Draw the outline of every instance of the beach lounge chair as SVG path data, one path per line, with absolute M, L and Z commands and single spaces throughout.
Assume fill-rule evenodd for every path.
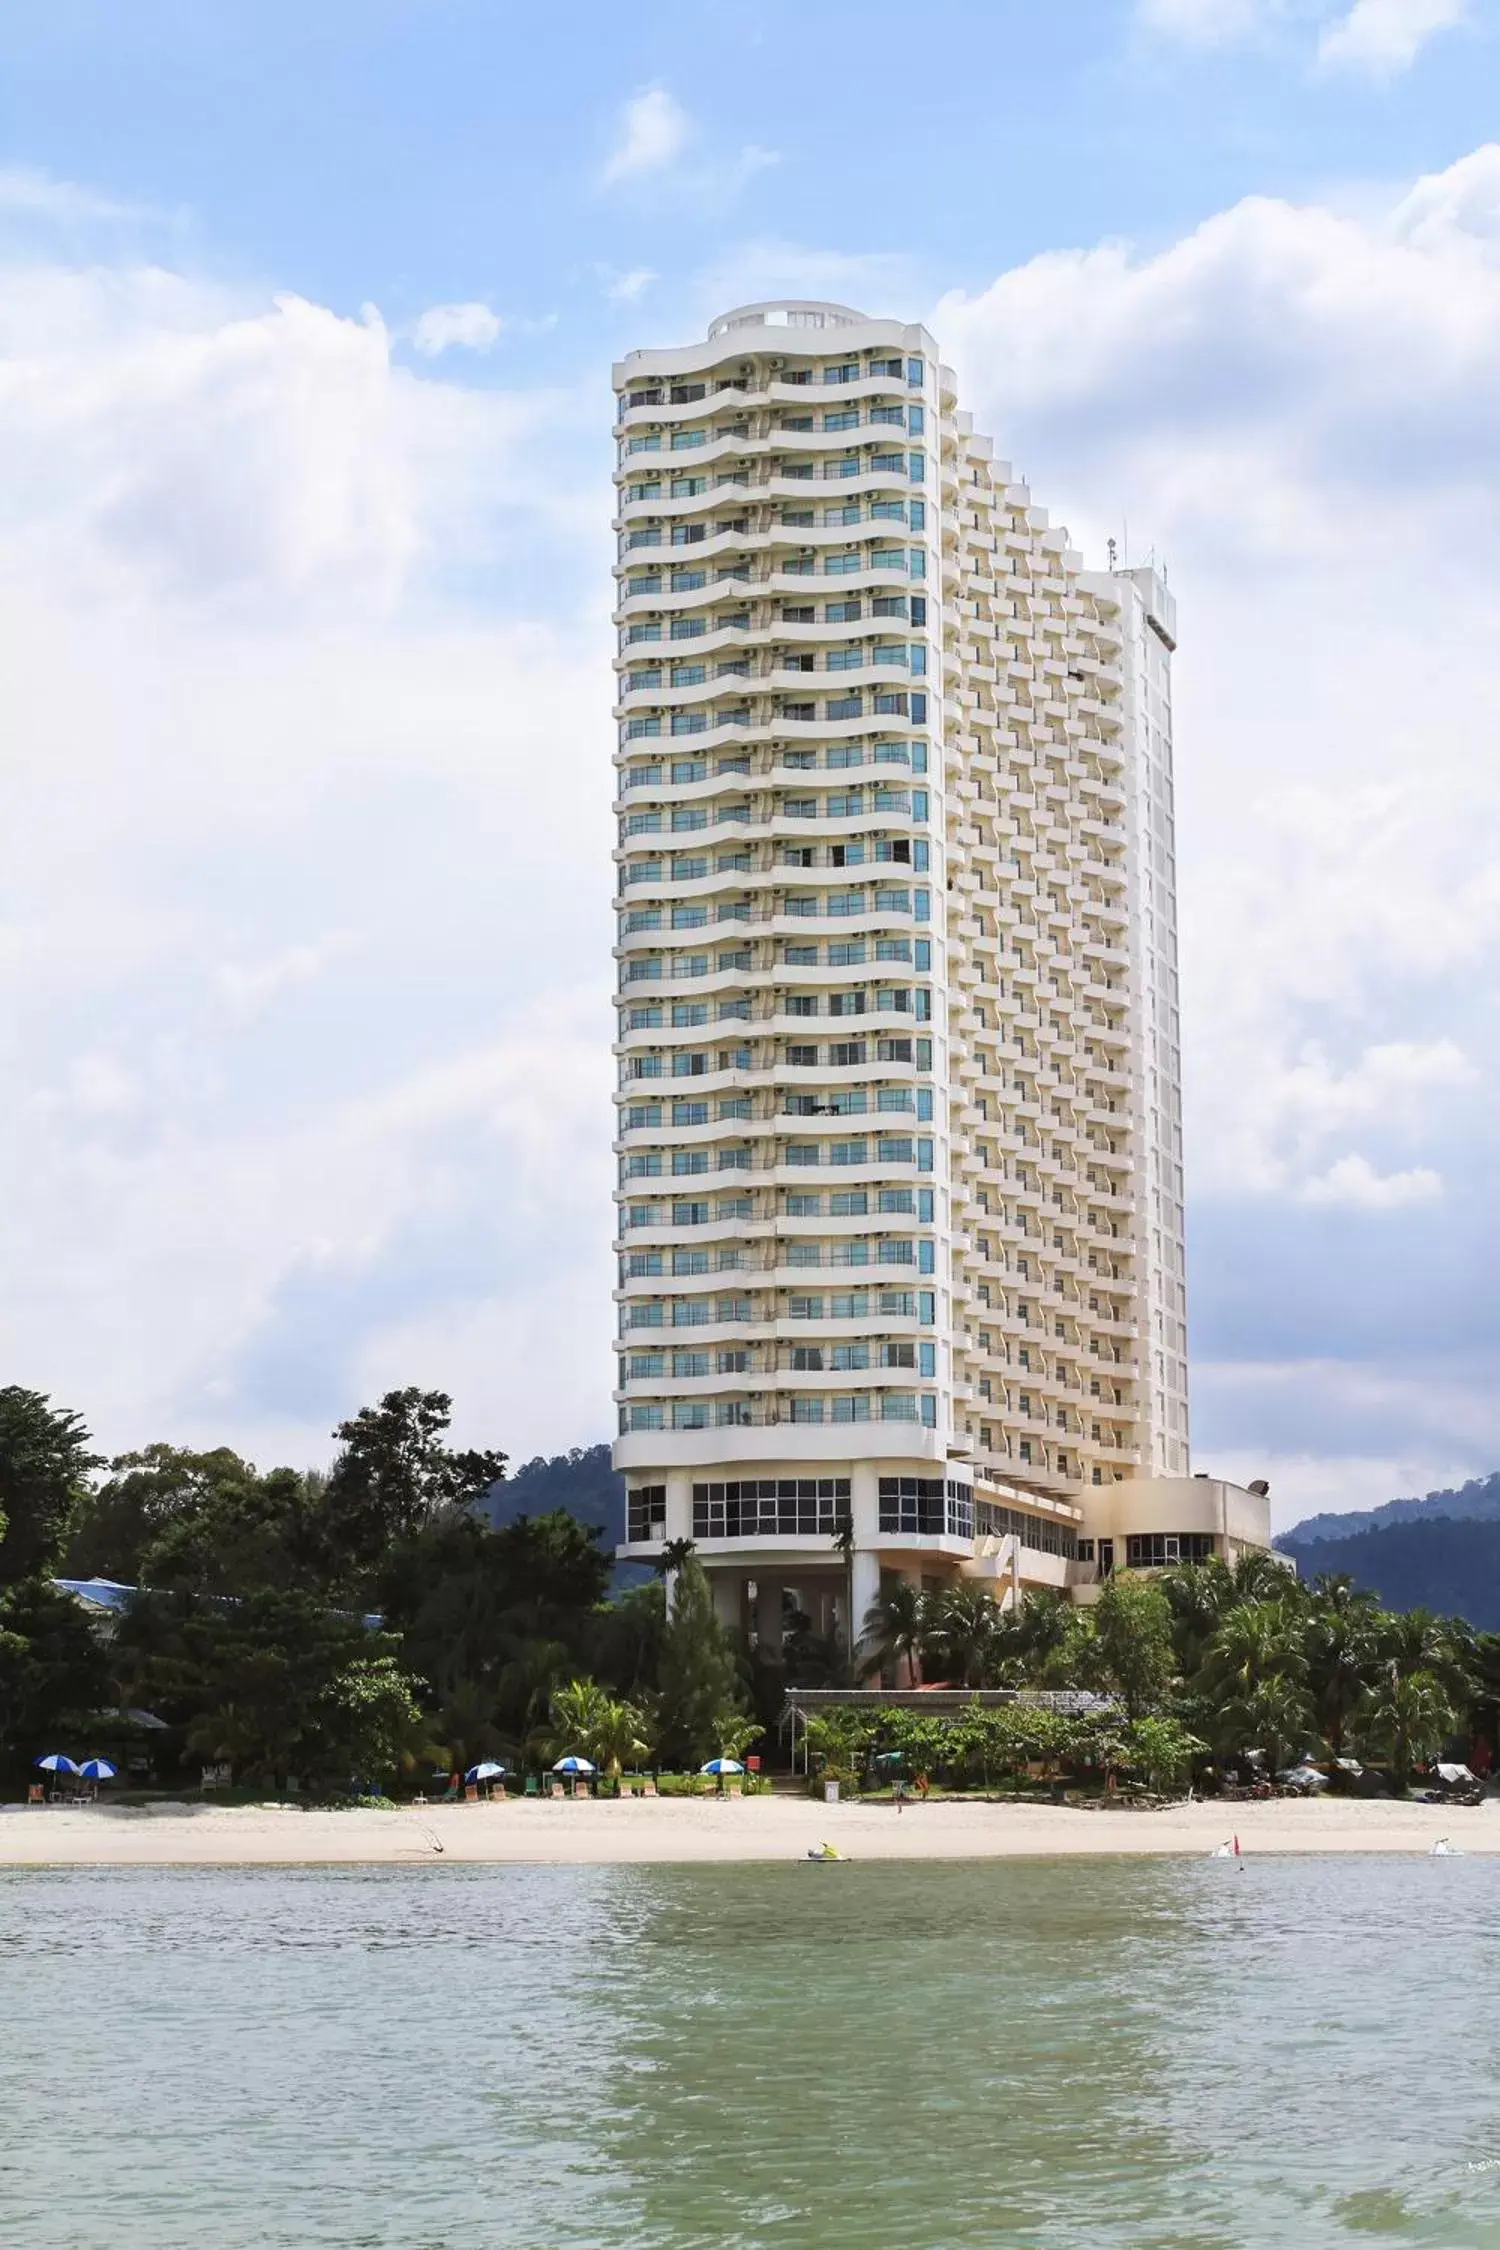
M 644 1783 L 642 1793 L 645 1797 L 655 1798 L 658 1794 L 657 1786 L 654 1779 L 648 1777 Z
M 46 1805 L 46 1789 L 43 1783 L 34 1782 L 29 1785 L 28 1800 L 28 1805 Z
M 554 1779 L 550 1786 L 550 1796 L 555 1799 L 561 1799 L 567 1794 L 561 1780 Z
M 540 1793 L 540 1779 L 535 1773 L 525 1775 L 523 1795 L 527 1797 L 538 1797 Z

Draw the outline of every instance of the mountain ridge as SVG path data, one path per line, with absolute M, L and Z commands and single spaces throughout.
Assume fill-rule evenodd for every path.
M 1314 1544 L 1333 1543 L 1404 1524 L 1430 1523 L 1441 1520 L 1500 1521 L 1500 1470 L 1457 1487 L 1435 1490 L 1419 1498 L 1397 1498 L 1371 1509 L 1342 1512 L 1327 1511 L 1308 1517 L 1275 1537 L 1274 1545 L 1284 1551 Z

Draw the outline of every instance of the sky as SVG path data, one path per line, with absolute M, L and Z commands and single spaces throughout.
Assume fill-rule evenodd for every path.
M 935 17 L 894 5 L 523 9 L 506 0 L 11 0 L 0 21 L 0 1374 L 83 1410 L 103 1449 L 229 1442 L 262 1463 L 325 1461 L 335 1421 L 400 1382 L 451 1391 L 459 1434 L 526 1459 L 611 1433 L 610 361 L 634 346 L 693 340 L 717 311 L 767 295 L 827 296 L 932 327 L 979 424 L 1094 564 L 1109 538 L 1166 564 L 1181 613 L 1176 699 L 1195 1465 L 1271 1482 L 1276 1522 L 1449 1483 L 1500 1466 L 1500 1218 L 1496 1198 L 1500 833 L 1500 0 L 953 0 Z

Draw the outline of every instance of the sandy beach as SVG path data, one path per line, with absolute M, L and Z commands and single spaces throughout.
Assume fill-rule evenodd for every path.
M 592 1865 L 796 1860 L 825 1837 L 857 1860 L 903 1860 L 1110 1855 L 1204 1855 L 1236 1831 L 1245 1853 L 1424 1853 L 1443 1835 L 1467 1853 L 1500 1853 L 1500 1802 L 1473 1808 L 1342 1800 L 1186 1805 L 1159 1810 L 1079 1810 L 1044 1806 L 938 1802 L 897 1812 L 890 1804 L 826 1804 L 780 1794 L 741 1800 L 578 1800 L 328 1811 L 290 1807 L 0 1808 L 0 1865 L 293 1865 L 432 1862 Z

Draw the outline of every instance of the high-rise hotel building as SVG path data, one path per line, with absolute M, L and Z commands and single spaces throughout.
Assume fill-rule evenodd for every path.
M 628 1555 L 693 1538 L 727 1617 L 763 1640 L 796 1616 L 831 1632 L 847 1596 L 840 1527 L 852 1528 L 856 1612 L 891 1571 L 933 1582 L 977 1574 L 1007 1599 L 1036 1583 L 1090 1589 L 1107 1570 L 1264 1543 L 1264 1500 L 1189 1474 L 1171 709 L 1172 599 L 1154 568 L 1090 571 L 968 417 L 927 330 L 825 304 L 772 303 L 724 315 L 700 345 L 636 352 L 616 368 L 618 1464 L 628 1481 Z

